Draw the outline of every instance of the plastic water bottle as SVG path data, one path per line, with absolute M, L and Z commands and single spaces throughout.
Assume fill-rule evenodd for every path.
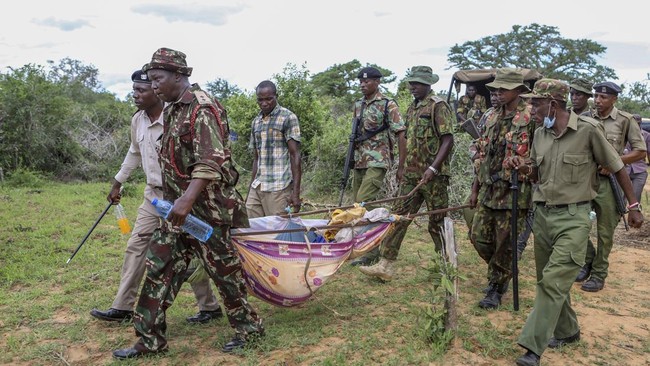
M 118 225 L 122 234 L 126 234 L 130 232 L 131 228 L 123 206 L 121 204 L 117 204 L 115 207 L 115 213 L 118 223 Z
M 208 224 L 190 214 L 186 218 L 184 223 L 181 227 L 182 230 L 191 235 L 200 241 L 203 242 L 207 241 L 212 234 L 213 228 Z M 167 219 L 168 216 L 174 204 L 165 200 L 160 200 L 155 198 L 151 201 L 154 206 L 161 217 Z

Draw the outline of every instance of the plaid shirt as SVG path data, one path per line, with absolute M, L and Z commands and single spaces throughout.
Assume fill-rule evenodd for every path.
M 258 159 L 257 174 L 252 184 L 253 189 L 261 184 L 261 191 L 267 192 L 284 190 L 291 182 L 292 177 L 288 144 L 290 138 L 300 143 L 300 131 L 298 119 L 294 113 L 278 104 L 269 115 L 264 117 L 261 112 L 252 122 L 251 135 L 249 148 L 257 150 Z

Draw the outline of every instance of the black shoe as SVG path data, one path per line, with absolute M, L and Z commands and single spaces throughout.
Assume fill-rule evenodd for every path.
M 230 353 L 238 350 L 242 350 L 252 343 L 256 340 L 260 338 L 262 335 L 258 333 L 253 334 L 249 334 L 245 336 L 237 334 L 227 343 L 222 347 L 222 352 L 226 353 Z
M 496 309 L 501 303 L 501 298 L 503 294 L 497 290 L 501 289 L 504 285 L 500 285 L 493 283 L 491 283 L 484 299 L 479 302 L 479 307 L 486 309 Z M 507 289 L 507 284 L 505 284 L 505 291 Z
M 372 258 L 365 255 L 362 256 L 357 258 L 351 261 L 350 264 L 352 266 L 360 266 L 358 265 L 364 266 L 368 266 L 372 264 L 376 259 L 377 258 Z
M 557 348 L 562 347 L 569 344 L 577 342 L 580 340 L 580 331 L 577 332 L 577 333 L 571 336 L 564 338 L 557 339 L 554 337 L 549 341 L 548 346 L 550 348 Z
M 222 318 L 224 316 L 223 312 L 220 307 L 219 309 L 212 311 L 200 311 L 193 316 L 186 318 L 186 321 L 191 324 L 198 324 L 196 323 L 204 324 L 216 319 Z
M 516 365 L 521 366 L 538 366 L 540 363 L 540 356 L 531 351 L 527 351 L 526 354 L 523 355 L 516 360 Z
M 604 280 L 602 280 L 598 278 L 592 276 L 591 278 L 582 284 L 581 288 L 583 291 L 592 292 L 597 292 L 603 289 L 604 287 Z
M 138 350 L 132 347 L 133 348 L 120 349 L 113 352 L 113 357 L 121 360 L 134 358 L 138 358 L 152 355 L 161 354 L 167 352 L 168 349 L 166 348 L 160 350 L 154 351 L 147 350 L 143 351 Z
M 110 308 L 104 312 L 97 309 L 93 309 L 90 313 L 90 315 L 98 319 L 106 321 L 114 321 L 121 322 L 130 321 L 133 317 L 133 311 L 121 310 L 116 309 Z
M 591 264 L 585 264 L 581 269 L 577 276 L 575 280 L 575 282 L 582 282 L 586 280 L 590 276 L 591 270 L 592 269 Z

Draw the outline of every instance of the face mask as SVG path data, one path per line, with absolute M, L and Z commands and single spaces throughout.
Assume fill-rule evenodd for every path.
M 549 102 L 549 111 L 547 116 L 545 118 L 544 116 L 543 125 L 546 128 L 552 128 L 556 120 L 555 113 L 554 114 L 553 118 L 550 118 L 550 111 L 551 105 Z

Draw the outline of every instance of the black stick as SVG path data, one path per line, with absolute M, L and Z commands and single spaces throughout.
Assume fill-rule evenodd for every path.
M 512 194 L 511 230 L 512 258 L 513 303 L 513 307 L 515 311 L 519 311 L 518 282 L 518 263 L 517 252 L 518 232 L 517 228 L 518 214 L 518 193 L 519 189 L 518 182 L 518 171 L 514 167 L 511 171 L 511 185 L 510 187 Z
M 73 258 L 77 253 L 86 241 L 90 235 L 96 227 L 100 221 L 105 215 L 112 205 L 113 204 L 109 202 L 109 203 L 104 210 L 97 219 L 93 225 L 82 240 L 81 242 L 73 253 L 67 261 L 66 264 L 68 264 Z

